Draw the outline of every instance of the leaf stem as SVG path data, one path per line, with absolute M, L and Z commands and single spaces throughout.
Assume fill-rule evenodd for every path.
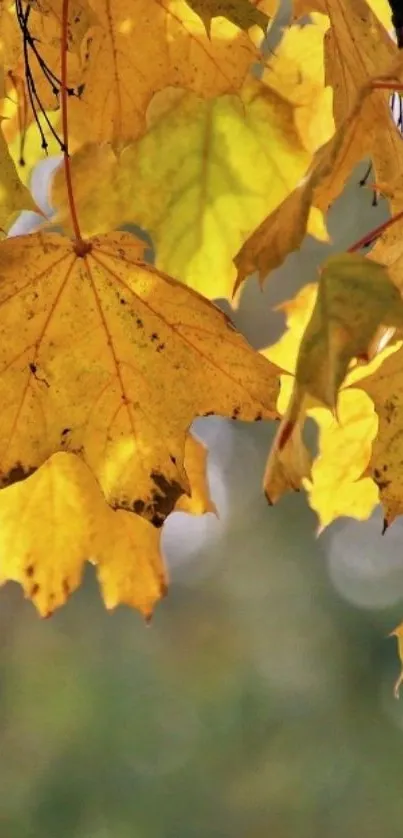
M 387 229 L 395 223 L 403 218 L 403 210 L 402 210 L 391 218 L 376 227 L 370 231 L 348 248 L 347 252 L 354 252 L 372 243 L 377 238 Z
M 67 71 L 67 49 L 68 27 L 68 16 L 69 0 L 63 0 L 62 11 L 61 42 L 61 88 L 60 92 L 61 98 L 62 125 L 64 166 L 66 186 L 71 219 L 77 253 L 87 249 L 81 235 L 75 204 L 72 182 L 68 142 L 68 110 Z

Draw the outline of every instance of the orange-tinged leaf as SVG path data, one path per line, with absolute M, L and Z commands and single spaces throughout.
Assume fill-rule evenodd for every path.
M 86 465 L 74 454 L 58 453 L 48 459 L 32 476 L 0 491 L 0 585 L 11 579 L 21 584 L 26 596 L 32 600 L 42 617 L 46 617 L 63 604 L 80 584 L 84 563 L 89 560 L 96 565 L 105 604 L 110 609 L 123 602 L 136 607 L 147 617 L 151 614 L 153 607 L 165 592 L 166 576 L 159 550 L 159 532 L 148 521 L 132 513 L 121 511 L 115 512 L 109 508 L 95 479 Z
M 259 52 L 248 35 L 223 18 L 214 18 L 211 27 L 211 38 L 207 35 L 203 22 L 184 0 L 124 0 L 91 0 L 91 5 L 100 24 L 91 30 L 91 43 L 83 80 L 85 86 L 82 96 L 69 102 L 69 128 L 72 143 L 95 142 L 109 140 L 118 145 L 141 135 L 145 127 L 145 112 L 154 94 L 167 86 L 186 88 L 204 97 L 234 92 L 240 88 L 253 62 L 258 60 Z
M 295 186 L 308 167 L 311 157 L 304 147 L 293 123 L 293 106 L 260 82 L 252 80 L 242 89 L 240 96 L 225 96 L 205 102 L 192 94 L 169 89 L 155 97 L 149 112 L 149 131 L 139 142 L 130 146 L 118 157 L 109 145 L 84 148 L 72 160 L 74 189 L 81 225 L 87 235 L 105 231 L 130 220 L 150 232 L 156 251 L 156 265 L 210 298 L 231 297 L 235 278 L 233 258 L 246 236 L 263 217 L 269 208 L 277 206 Z M 68 205 L 63 173 L 61 168 L 54 179 L 52 202 L 56 209 L 59 223 L 69 227 Z M 94 164 L 97 176 L 95 181 L 87 174 Z
M 86 255 L 77 257 L 73 243 L 57 234 L 37 234 L 3 242 L 0 248 L 0 396 L 3 407 L 0 418 L 1 485 L 8 485 L 33 471 L 57 450 L 78 453 L 93 471 L 110 505 L 133 510 L 160 526 L 189 484 L 184 469 L 184 449 L 187 430 L 194 418 L 210 412 L 250 421 L 276 416 L 277 368 L 253 351 L 224 314 L 199 295 L 137 259 L 139 243 L 127 234 L 109 235 L 90 241 Z

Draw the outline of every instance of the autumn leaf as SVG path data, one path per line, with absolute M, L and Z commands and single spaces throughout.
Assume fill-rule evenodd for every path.
M 269 57 L 262 79 L 264 83 L 277 92 L 294 106 L 293 118 L 296 129 L 300 136 L 305 148 L 312 153 L 331 138 L 334 132 L 334 122 L 332 108 L 333 92 L 331 86 L 325 87 L 323 55 L 325 30 L 322 24 L 316 23 L 303 26 L 291 26 L 285 30 L 282 38 L 273 55 Z
M 106 608 L 113 608 L 121 603 L 137 607 L 145 617 L 149 617 L 155 604 L 165 592 L 167 579 L 159 549 L 160 532 L 143 518 L 128 511 L 112 511 L 105 501 L 96 480 L 80 458 L 69 453 L 55 453 L 32 476 L 5 489 L 0 492 L 0 585 L 9 580 L 19 582 L 42 616 L 46 617 L 63 604 L 80 584 L 85 562 L 89 559 L 96 567 Z
M 9 151 L 1 129 L 0 127 L 0 227 L 3 232 L 7 230 L 17 215 L 24 209 L 40 212 L 35 203 L 29 191 L 20 180 L 17 174 L 15 166 Z
M 91 142 L 109 141 L 119 146 L 141 135 L 145 128 L 145 112 L 154 94 L 168 86 L 186 88 L 200 96 L 208 98 L 238 91 L 246 77 L 253 62 L 259 61 L 259 52 L 247 34 L 223 18 L 214 19 L 211 26 L 211 38 L 207 36 L 203 22 L 184 0 L 168 0 L 163 4 L 157 0 L 116 0 L 111 4 L 105 0 L 92 0 L 91 5 L 100 24 L 91 29 L 89 52 L 83 77 L 84 90 L 81 97 L 72 99 L 69 105 L 69 129 L 72 148 Z
M 382 159 L 379 154 L 376 159 L 376 175 L 381 182 L 390 181 L 394 170 L 393 180 L 403 164 L 403 149 L 400 135 L 388 114 L 381 115 L 374 122 L 374 107 L 373 100 L 379 98 L 379 92 L 368 86 L 359 96 L 354 107 L 331 139 L 316 152 L 307 175 L 276 209 L 269 214 L 246 241 L 234 259 L 238 271 L 235 286 L 235 291 L 250 273 L 258 271 L 261 282 L 270 271 L 282 264 L 287 255 L 300 246 L 307 232 L 323 239 L 323 224 L 321 220 L 335 199 L 342 191 L 351 171 L 362 159 L 373 155 L 374 146 L 382 150 Z M 394 206 L 394 190 L 391 194 L 391 205 Z
M 33 120 L 37 124 L 38 113 L 49 110 L 56 110 L 60 113 L 60 99 L 61 81 L 60 76 L 61 14 L 62 0 L 36 0 L 24 9 L 22 4 L 9 4 L 7 10 L 2 11 L 0 22 L 6 47 L 3 51 L 4 68 L 7 95 L 16 106 L 18 128 L 22 137 Z M 73 0 L 69 5 L 67 41 L 66 68 L 66 79 L 71 94 L 77 95 L 77 90 L 82 80 L 83 65 L 78 45 L 79 32 L 83 33 L 88 24 L 96 20 L 85 0 Z M 38 152 L 42 141 L 38 140 Z
M 285 439 L 278 433 L 271 448 L 266 465 L 263 483 L 264 492 L 270 505 L 275 504 L 287 491 L 298 491 L 303 487 L 305 478 L 309 478 L 311 474 L 312 458 L 303 440 L 303 427 L 305 416 L 301 413 L 293 426 L 293 432 Z M 286 411 L 282 427 L 286 427 L 288 422 L 288 415 Z
M 182 493 L 190 490 L 184 466 L 184 448 L 187 429 L 196 416 L 213 413 L 251 421 L 276 416 L 277 368 L 255 353 L 216 307 L 164 274 L 138 261 L 139 243 L 127 234 L 108 235 L 87 243 L 82 257 L 76 254 L 74 243 L 60 236 L 37 234 L 4 242 L 0 250 L 0 268 L 3 278 L 0 293 L 1 318 L 0 389 L 3 407 L 0 423 L 1 485 L 7 485 L 31 473 L 59 450 L 79 454 L 93 471 L 110 505 L 135 511 L 160 526 Z
M 313 17 L 318 13 L 327 14 L 329 7 L 326 0 L 293 0 L 293 12 L 292 19 L 297 20 L 309 14 L 313 11 Z M 388 0 L 367 0 L 367 4 L 380 21 L 386 30 L 390 31 L 392 27 L 391 20 L 391 8 Z
M 187 3 L 200 18 L 204 24 L 207 33 L 210 37 L 212 19 L 218 17 L 224 17 L 240 29 L 246 30 L 253 26 L 259 26 L 265 34 L 269 21 L 269 17 L 259 7 L 248 0 L 186 0 Z
M 358 95 L 373 79 L 382 75 L 396 59 L 398 54 L 396 46 L 376 15 L 372 11 L 366 0 L 354 0 L 354 5 L 347 0 L 324 0 L 321 9 L 315 9 L 328 15 L 330 24 L 325 41 L 325 83 L 333 87 L 333 107 L 336 126 L 339 127 L 354 106 Z M 383 121 L 387 120 L 385 112 L 387 100 L 383 92 L 379 92 L 372 98 L 373 112 L 373 119 L 380 118 L 383 112 Z M 375 157 L 377 149 L 374 150 Z
M 156 265 L 211 298 L 231 297 L 235 276 L 233 257 L 245 237 L 264 216 L 270 206 L 275 207 L 294 187 L 309 165 L 311 156 L 304 148 L 293 125 L 293 107 L 258 81 L 250 81 L 239 96 L 224 96 L 206 102 L 189 93 L 168 90 L 155 99 L 149 115 L 149 131 L 139 142 L 129 147 L 118 158 L 109 146 L 89 147 L 80 151 L 72 160 L 74 191 L 82 229 L 86 235 L 102 232 L 128 221 L 136 223 L 151 235 L 156 251 Z M 54 178 L 51 201 L 57 211 L 56 220 L 66 228 L 70 226 L 67 193 L 61 168 Z M 98 174 L 95 184 L 83 175 L 93 164 Z M 102 200 L 106 190 L 109 201 Z
M 377 502 L 377 490 L 371 480 L 361 476 L 369 463 L 372 441 L 377 433 L 377 424 L 371 403 L 363 394 L 352 391 L 339 392 L 353 357 L 372 357 L 373 340 L 381 323 L 396 325 L 403 315 L 403 305 L 398 291 L 381 266 L 354 253 L 328 259 L 323 269 L 317 294 L 314 285 L 303 289 L 297 299 L 283 306 L 288 316 L 289 329 L 275 347 L 267 349 L 264 354 L 290 372 L 295 371 L 295 382 L 292 392 L 288 376 L 288 393 L 282 392 L 278 405 L 284 415 L 267 463 L 264 484 L 266 493 L 271 502 L 275 502 L 288 490 L 304 488 L 308 491 L 310 505 L 317 511 L 322 528 L 344 513 L 363 519 L 369 516 Z M 306 415 L 315 419 L 319 427 L 319 454 L 312 466 L 301 435 Z M 332 416 L 337 400 L 337 414 Z M 357 374 L 351 381 L 357 382 Z
M 384 512 L 385 526 L 390 525 L 396 517 L 403 513 L 403 500 L 401 474 L 401 462 L 403 461 L 401 412 L 403 400 L 402 347 L 396 352 L 391 354 L 374 374 L 356 385 L 372 398 L 379 421 L 379 430 L 373 446 L 369 473 L 379 489 L 379 493 Z
M 325 40 L 325 82 L 333 88 L 333 110 L 336 127 L 340 127 L 354 108 L 357 100 L 373 81 L 385 77 L 391 69 L 399 64 L 399 52 L 394 42 L 366 0 L 355 0 L 354 5 L 347 0 L 319 0 L 320 11 L 328 15 L 330 24 Z M 374 165 L 376 180 L 393 178 L 398 171 L 403 175 L 403 160 L 401 148 L 396 135 L 388 104 L 388 94 L 381 90 L 375 90 L 372 96 L 366 101 L 367 117 L 366 122 L 371 131 L 371 145 L 369 152 Z M 375 9 L 379 7 L 380 16 L 384 18 L 384 11 L 381 3 L 375 2 Z M 389 125 L 389 135 L 385 137 L 385 130 Z M 317 1 L 314 9 L 319 11 Z
M 342 389 L 339 395 L 337 407 L 337 418 L 325 407 L 311 407 L 306 414 L 317 422 L 319 430 L 319 452 L 312 465 L 310 475 L 303 485 L 307 492 L 309 504 L 318 516 L 321 531 L 339 517 L 347 516 L 356 520 L 367 520 L 379 502 L 378 489 L 372 479 L 364 474 L 370 461 L 372 444 L 377 432 L 378 424 L 372 403 L 365 394 L 356 390 Z
M 51 45 L 60 48 L 62 25 L 62 12 L 63 0 L 31 0 L 32 9 L 39 13 L 35 18 L 35 27 L 33 33 L 41 42 L 51 41 Z M 76 52 L 79 57 L 82 44 L 91 27 L 98 25 L 97 17 L 87 0 L 69 0 L 66 44 L 69 51 Z
M 322 267 L 316 303 L 300 345 L 296 371 L 296 380 L 299 391 L 304 391 L 330 408 L 335 410 L 338 391 L 345 378 L 350 362 L 354 357 L 368 359 L 373 356 L 373 342 L 381 325 L 398 327 L 403 325 L 403 303 L 398 290 L 389 277 L 386 269 L 381 265 L 358 254 L 350 253 L 330 257 Z
M 182 494 L 178 499 L 175 506 L 175 511 L 180 511 L 195 515 L 200 515 L 211 512 L 217 515 L 217 510 L 215 505 L 210 496 L 206 470 L 207 464 L 207 449 L 201 440 L 197 438 L 194 434 L 189 433 L 186 439 L 185 448 L 185 468 L 190 486 L 190 495 Z

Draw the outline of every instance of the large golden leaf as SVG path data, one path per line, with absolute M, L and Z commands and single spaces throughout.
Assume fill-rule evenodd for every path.
M 252 81 L 244 87 L 241 96 L 225 96 L 204 102 L 194 95 L 169 89 L 156 97 L 149 115 L 150 126 L 147 134 L 117 157 L 109 145 L 81 149 L 72 161 L 74 190 L 82 227 L 87 235 L 103 232 L 126 221 L 135 222 L 150 233 L 156 247 L 156 265 L 211 298 L 231 297 L 235 276 L 233 258 L 245 237 L 262 218 L 270 207 L 275 207 L 295 186 L 309 164 L 311 156 L 304 146 L 293 123 L 294 107 L 260 82 Z M 70 223 L 64 175 L 62 167 L 54 179 L 52 202 L 58 211 L 57 221 L 68 228 Z M 96 179 L 89 176 L 93 166 Z
M 237 91 L 242 84 L 253 62 L 258 60 L 258 51 L 248 34 L 223 18 L 215 18 L 211 25 L 211 39 L 207 35 L 203 22 L 184 0 L 114 0 L 113 5 L 107 0 L 91 0 L 91 5 L 100 24 L 90 30 L 89 54 L 83 79 L 85 87 L 81 98 L 72 100 L 69 109 L 70 134 L 78 143 L 110 140 L 118 144 L 139 136 L 144 130 L 146 109 L 154 93 L 169 85 L 189 89 L 204 97 Z
M 9 580 L 19 582 L 42 616 L 46 617 L 63 604 L 80 584 L 84 563 L 90 559 L 96 566 L 106 607 L 112 608 L 121 603 L 136 607 L 148 618 L 154 605 L 165 592 L 167 580 L 159 550 L 160 533 L 151 523 L 137 515 L 126 511 L 113 511 L 106 502 L 94 477 L 82 460 L 72 454 L 58 453 L 52 456 L 29 478 L 0 491 L 0 585 Z
M 137 260 L 139 243 L 126 233 L 92 239 L 84 256 L 77 256 L 72 242 L 60 236 L 38 234 L 3 242 L 0 249 L 0 396 L 1 400 L 0 435 L 1 485 L 5 486 L 31 473 L 56 451 L 66 451 L 79 454 L 95 474 L 110 505 L 140 512 L 159 527 L 189 485 L 184 466 L 184 449 L 187 430 L 195 416 L 213 413 L 251 421 L 276 416 L 277 368 L 253 351 L 228 320 L 216 307 L 171 278 Z

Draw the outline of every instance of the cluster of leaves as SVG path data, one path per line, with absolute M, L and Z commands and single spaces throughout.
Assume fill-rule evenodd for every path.
M 402 84 L 403 64 L 392 34 L 391 13 L 386 0 L 294 0 L 293 19 L 273 53 L 265 50 L 265 36 L 276 13 L 277 0 L 162 0 L 1 0 L 0 9 L 2 128 L 0 135 L 0 223 L 5 233 L 21 209 L 37 209 L 27 185 L 43 150 L 65 155 L 49 187 L 54 216 L 36 233 L 0 242 L 0 484 L 0 578 L 18 580 L 43 616 L 52 613 L 79 584 L 85 559 L 95 563 L 106 605 L 132 604 L 148 616 L 167 585 L 159 548 L 161 525 L 173 509 L 200 515 L 213 509 L 205 477 L 206 450 L 188 431 L 194 417 L 215 414 L 248 421 L 283 418 L 265 470 L 265 495 L 274 503 L 288 490 L 304 488 L 322 529 L 341 514 L 366 519 L 381 501 L 387 527 L 403 510 L 403 339 L 402 269 L 403 143 L 388 106 L 390 90 Z M 221 296 L 236 301 L 239 287 L 255 271 L 263 281 L 309 234 L 327 240 L 326 214 L 357 162 L 371 159 L 377 188 L 398 220 L 380 232 L 371 252 L 357 253 L 373 236 L 326 262 L 317 281 L 284 306 L 288 327 L 280 342 L 257 354 L 210 300 Z M 319 450 L 314 459 L 302 440 L 307 415 L 318 424 Z M 154 264 L 145 261 L 147 245 L 130 233 L 115 232 L 130 223 L 146 231 L 156 251 Z M 52 232 L 51 223 L 66 233 Z

